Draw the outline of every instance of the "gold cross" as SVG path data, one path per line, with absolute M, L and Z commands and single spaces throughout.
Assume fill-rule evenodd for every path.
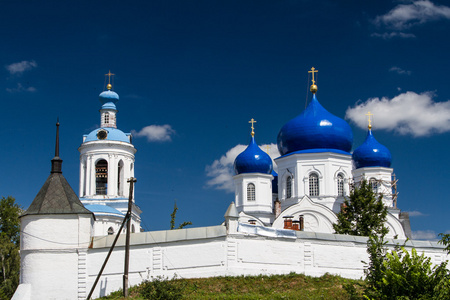
M 368 121 L 369 125 L 368 123 L 368 128 L 370 129 L 372 128 L 371 121 L 371 116 L 373 116 L 373 115 L 370 111 L 365 115 L 368 116 Z
M 270 147 L 268 144 L 266 147 L 266 153 L 269 154 L 270 148 Z
M 111 73 L 109 69 L 109 71 L 107 75 L 106 73 L 105 76 L 108 76 L 108 82 L 107 89 L 110 90 L 111 90 L 112 87 L 111 82 L 111 76 L 116 74 Z
M 308 71 L 308 73 L 312 73 L 312 81 L 313 85 L 315 84 L 314 75 L 314 73 L 316 73 L 319 71 L 317 70 L 313 67 L 312 66 L 311 71 Z
M 254 123 L 258 122 L 256 121 L 252 118 L 249 122 L 250 123 L 253 125 L 251 127 L 252 131 L 251 135 L 254 136 Z

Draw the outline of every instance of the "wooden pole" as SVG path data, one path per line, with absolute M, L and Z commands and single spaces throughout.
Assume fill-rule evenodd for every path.
M 87 300 L 89 300 L 90 299 L 95 288 L 99 280 L 112 252 L 118 239 L 127 219 L 127 217 L 126 215 L 121 225 L 110 249 L 101 268 L 93 285 L 87 298 Z
M 126 243 L 125 246 L 125 262 L 124 266 L 123 285 L 123 293 L 124 297 L 128 297 L 128 284 L 129 262 L 129 250 L 130 244 L 131 222 L 132 201 L 133 197 L 133 187 L 136 180 L 136 179 L 132 177 L 127 181 L 130 183 L 129 198 L 128 204 L 127 219 Z

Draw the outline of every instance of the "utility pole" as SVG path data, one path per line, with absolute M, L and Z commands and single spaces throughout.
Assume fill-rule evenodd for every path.
M 129 252 L 130 244 L 131 222 L 132 201 L 133 197 L 133 187 L 136 180 L 133 176 L 127 182 L 131 183 L 130 184 L 129 196 L 128 205 L 128 209 L 126 217 L 127 221 L 126 241 L 125 248 L 125 262 L 124 266 L 123 285 L 123 296 L 126 297 L 128 296 L 128 284 L 129 262 Z

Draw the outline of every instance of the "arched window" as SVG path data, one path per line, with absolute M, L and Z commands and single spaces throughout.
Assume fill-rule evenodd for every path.
M 338 196 L 344 196 L 344 176 L 342 174 L 338 174 L 337 177 L 337 184 Z
M 107 195 L 107 190 L 108 170 L 108 164 L 106 160 L 102 159 L 103 160 L 99 160 L 96 164 L 96 194 L 99 195 Z
M 253 183 L 249 183 L 247 186 L 247 201 L 255 201 L 255 185 Z
M 135 233 L 135 226 L 136 225 L 132 224 L 131 232 L 134 233 Z
M 309 195 L 312 196 L 319 196 L 319 178 L 317 174 L 315 173 L 313 173 L 309 175 Z
M 113 235 L 114 234 L 114 230 L 113 227 L 109 227 L 107 232 L 109 236 L 110 235 Z
M 286 197 L 287 199 L 292 197 L 292 177 L 290 176 L 289 175 L 286 179 Z
M 106 112 L 104 116 L 104 122 L 105 124 L 109 124 L 109 113 Z
M 372 190 L 374 194 L 378 193 L 378 183 L 376 179 L 375 178 L 371 178 L 369 181 L 370 184 L 372 188 Z
M 123 167 L 124 165 L 122 160 L 120 160 L 118 164 L 118 177 L 117 188 L 118 194 L 119 196 L 123 196 L 123 191 L 124 179 L 123 172 L 124 174 L 124 169 Z

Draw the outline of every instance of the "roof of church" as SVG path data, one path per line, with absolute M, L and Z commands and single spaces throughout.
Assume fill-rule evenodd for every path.
M 102 109 L 109 109 L 116 110 L 115 102 L 116 104 L 119 100 L 119 96 L 116 92 L 109 90 L 106 91 L 104 91 L 99 95 L 99 99 L 102 104 Z
M 93 214 L 85 208 L 67 181 L 62 174 L 62 160 L 59 156 L 59 121 L 56 125 L 57 129 L 56 139 L 55 156 L 52 160 L 52 166 L 51 173 L 40 190 L 28 209 L 21 216 L 29 215 L 46 214 Z
M 263 151 L 258 146 L 255 141 L 254 136 L 252 136 L 249 144 L 247 148 L 241 153 L 237 156 L 234 162 L 234 169 L 236 174 L 247 173 L 260 173 L 271 174 L 273 169 L 272 161 L 269 155 Z
M 299 115 L 285 124 L 280 131 L 278 135 L 277 141 L 279 152 L 283 155 L 306 150 L 310 152 L 322 152 L 320 151 L 327 148 L 326 152 L 335 152 L 349 154 L 352 147 L 353 137 L 352 131 L 348 123 L 344 120 L 330 113 L 319 103 L 314 93 L 312 100 L 306 109 Z
M 98 141 L 102 139 L 99 139 L 97 135 L 98 131 L 103 130 L 101 129 L 106 130 L 107 134 L 105 139 L 102 140 L 113 141 L 118 141 L 130 143 L 130 133 L 125 133 L 119 129 L 111 127 L 106 127 L 102 128 L 99 128 L 92 131 L 87 135 L 86 134 L 86 138 L 83 142 Z
M 392 157 L 390 151 L 383 145 L 378 142 L 373 135 L 371 129 L 369 129 L 365 140 L 363 144 L 356 149 L 353 153 L 352 157 L 355 163 L 355 168 L 374 167 L 385 167 L 389 168 L 391 165 Z
M 85 205 L 85 208 L 92 212 L 97 213 L 109 214 L 118 215 L 123 217 L 125 214 L 114 208 L 107 205 L 95 204 L 87 204 L 89 205 Z
M 44 214 L 92 214 L 92 212 L 86 209 L 81 202 L 67 181 L 61 173 L 52 173 L 47 179 L 28 209 L 21 216 L 29 215 Z
M 226 218 L 230 217 L 237 218 L 239 217 L 239 214 L 235 205 L 232 201 L 228 208 L 224 216 Z

